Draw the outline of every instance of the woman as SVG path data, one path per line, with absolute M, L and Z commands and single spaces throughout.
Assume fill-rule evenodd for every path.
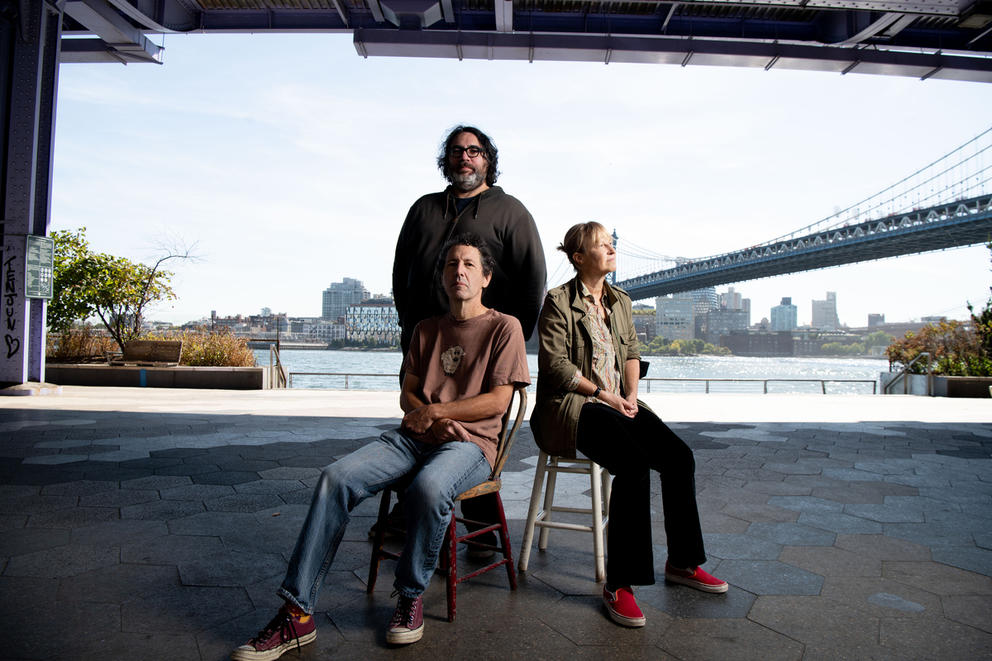
M 536 404 L 530 426 L 540 447 L 549 454 L 574 458 L 576 449 L 615 475 L 610 506 L 607 547 L 607 578 L 603 597 L 609 616 L 617 623 L 635 628 L 646 623 L 630 587 L 655 583 L 651 531 L 649 471 L 660 473 L 669 554 L 665 570 L 666 580 L 713 593 L 727 592 L 727 584 L 698 567 L 706 561 L 695 496 L 694 463 L 691 449 L 637 398 L 640 363 L 629 295 L 607 283 L 605 277 L 616 269 L 616 254 L 610 237 L 600 223 L 590 222 L 572 226 L 558 249 L 565 253 L 577 273 L 574 279 L 548 292 L 539 318 L 539 373 Z

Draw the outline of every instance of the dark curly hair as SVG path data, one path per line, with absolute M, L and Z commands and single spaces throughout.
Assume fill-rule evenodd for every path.
M 452 179 L 449 165 L 448 154 L 456 138 L 462 133 L 467 132 L 475 135 L 484 152 L 484 156 L 488 164 L 486 176 L 486 184 L 490 186 L 494 185 L 499 175 L 498 164 L 498 150 L 492 140 L 486 134 L 476 127 L 460 125 L 451 130 L 442 144 L 437 159 L 437 165 L 444 177 L 450 182 Z
M 439 254 L 437 266 L 437 270 L 438 278 L 443 273 L 448 254 L 453 247 L 458 246 L 463 246 L 474 247 L 479 251 L 480 255 L 483 274 L 487 276 L 492 274 L 496 264 L 491 250 L 484 240 L 478 234 L 465 232 L 454 236 L 445 242 Z

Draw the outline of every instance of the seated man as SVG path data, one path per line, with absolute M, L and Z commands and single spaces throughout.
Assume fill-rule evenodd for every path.
M 399 598 L 385 636 L 388 643 L 401 644 L 416 642 L 424 634 L 422 598 L 436 566 L 455 496 L 490 477 L 502 416 L 511 401 L 514 385 L 530 383 L 523 336 L 518 320 L 481 305 L 482 293 L 492 277 L 493 257 L 481 239 L 471 234 L 452 238 L 441 252 L 440 279 L 449 300 L 450 314 L 421 321 L 416 328 L 406 360 L 400 404 L 405 414 L 400 428 L 383 433 L 380 438 L 323 469 L 279 594 L 286 602 L 275 617 L 260 633 L 230 654 L 233 661 L 274 660 L 290 649 L 312 642 L 316 637 L 314 617 L 317 593 L 336 552 L 353 507 L 414 470 L 416 474 L 405 493 L 407 536 L 396 570 L 394 586 Z

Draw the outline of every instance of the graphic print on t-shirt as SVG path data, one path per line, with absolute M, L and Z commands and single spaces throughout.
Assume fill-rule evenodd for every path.
M 461 346 L 455 345 L 443 352 L 441 356 L 442 367 L 445 374 L 450 376 L 454 374 L 458 367 L 465 352 Z

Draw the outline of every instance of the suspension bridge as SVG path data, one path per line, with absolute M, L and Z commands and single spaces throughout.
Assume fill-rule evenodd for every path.
M 782 236 L 736 251 L 694 259 L 659 255 L 622 240 L 618 243 L 619 261 L 627 272 L 616 283 L 636 300 L 755 279 L 895 256 L 939 250 L 988 242 L 992 234 L 992 133 L 991 127 L 978 136 L 879 192 L 828 217 Z

